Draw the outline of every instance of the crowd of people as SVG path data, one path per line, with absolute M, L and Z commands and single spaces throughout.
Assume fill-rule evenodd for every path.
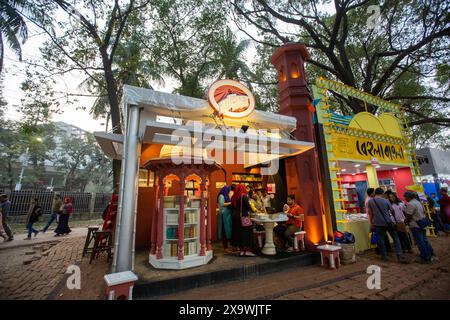
M 54 221 L 57 220 L 57 225 L 54 231 L 56 237 L 69 234 L 71 230 L 69 226 L 69 219 L 73 210 L 72 199 L 66 196 L 63 201 L 61 196 L 57 194 L 54 198 L 50 215 L 46 224 L 42 230 L 38 230 L 34 228 L 34 224 L 39 221 L 39 219 L 43 214 L 43 209 L 38 200 L 38 198 L 32 197 L 26 218 L 25 223 L 27 231 L 27 236 L 24 240 L 31 240 L 33 234 L 35 238 L 40 232 L 45 233 Z M 11 208 L 11 202 L 6 194 L 2 194 L 0 197 L 0 236 L 6 241 L 14 241 L 14 235 L 9 223 L 9 219 L 8 219 Z
M 265 189 L 261 190 L 254 190 L 241 184 L 235 185 L 230 186 L 226 185 L 220 191 L 217 198 L 219 212 L 218 221 L 218 236 L 222 241 L 225 252 L 230 253 L 239 251 L 239 256 L 255 256 L 253 242 L 253 232 L 255 229 L 259 231 L 265 230 L 262 225 L 253 223 L 249 218 L 253 214 L 268 214 L 276 211 L 272 208 L 271 201 L 271 197 Z M 288 216 L 288 221 L 284 223 L 279 223 L 274 229 L 274 233 L 284 240 L 287 252 L 293 252 L 293 237 L 295 232 L 302 230 L 303 226 L 303 210 L 295 201 L 295 195 L 289 195 L 286 203 L 283 208 L 284 213 Z
M 424 263 L 430 263 L 436 256 L 432 246 L 428 240 L 426 230 L 433 222 L 436 232 L 450 233 L 444 226 L 447 224 L 450 211 L 450 199 L 445 188 L 440 189 L 441 198 L 435 199 L 428 197 L 422 200 L 417 193 L 412 191 L 405 192 L 403 196 L 406 201 L 406 204 L 392 191 L 386 191 L 381 188 L 368 188 L 365 205 L 372 228 L 376 232 L 377 242 L 377 250 L 383 260 L 388 260 L 388 251 L 393 251 L 390 247 L 390 241 L 387 235 L 389 234 L 393 242 L 396 255 L 399 262 L 404 263 L 409 262 L 403 253 L 413 253 L 410 233 L 420 252 L 420 258 L 417 262 Z M 428 216 L 426 206 L 430 212 L 431 222 Z

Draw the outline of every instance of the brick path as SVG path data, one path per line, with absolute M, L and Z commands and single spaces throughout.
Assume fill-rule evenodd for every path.
M 421 299 L 433 296 L 437 299 L 450 299 L 450 292 L 445 288 L 450 288 L 450 251 L 450 237 L 432 238 L 432 243 L 439 258 L 430 265 L 413 264 L 403 265 L 394 262 L 381 262 L 374 253 L 358 254 L 357 263 L 343 266 L 337 271 L 326 270 L 318 266 L 312 266 L 286 270 L 243 281 L 236 281 L 199 288 L 161 297 L 161 299 L 191 299 L 195 300 L 234 299 L 352 299 Z M 95 260 L 90 266 L 88 258 L 80 259 L 85 237 L 66 238 L 58 242 L 51 242 L 31 247 L 0 250 L 0 299 L 102 299 L 104 290 L 103 276 L 108 270 L 108 265 L 104 259 Z M 67 267 L 71 264 L 78 264 L 82 270 L 81 290 L 69 290 L 64 286 Z M 382 269 L 381 278 L 381 290 L 368 290 L 366 286 L 366 267 L 373 264 L 379 265 Z M 415 254 L 408 257 L 417 258 L 417 249 Z M 28 264 L 22 264 L 26 259 Z M 441 290 L 435 290 L 439 285 Z
M 84 243 L 84 238 L 79 237 L 77 238 L 67 238 L 59 241 L 36 245 L 25 248 L 7 249 L 0 251 L 0 261 L 3 266 L 0 276 L 0 299 L 46 299 L 65 274 L 68 266 L 77 262 L 81 258 L 81 254 Z
M 437 277 L 442 276 L 447 285 L 449 280 L 450 249 L 450 237 L 439 237 L 431 240 L 439 259 L 430 265 L 425 265 L 413 263 L 407 265 L 399 264 L 391 257 L 392 262 L 382 262 L 373 252 L 357 256 L 357 263 L 343 266 L 337 271 L 325 270 L 318 266 L 287 270 L 244 281 L 238 281 L 214 285 L 160 297 L 161 299 L 180 300 L 184 299 L 203 300 L 226 299 L 236 300 L 245 299 L 279 299 L 283 300 L 298 299 L 394 299 L 411 290 L 420 290 L 422 286 Z M 366 284 L 368 276 L 365 271 L 369 265 L 377 265 L 381 267 L 381 290 L 368 290 Z M 417 249 L 414 249 L 416 254 L 407 256 L 412 260 L 417 258 Z M 448 292 L 446 297 L 440 297 L 449 299 L 450 295 Z

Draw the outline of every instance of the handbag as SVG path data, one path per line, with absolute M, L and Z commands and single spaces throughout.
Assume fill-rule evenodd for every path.
M 388 230 L 397 231 L 397 225 L 393 222 L 386 219 L 385 215 L 379 206 L 375 199 L 372 199 L 380 212 L 387 225 Z M 394 220 L 396 220 L 395 217 L 394 215 Z
M 428 227 L 431 227 L 431 223 L 428 217 L 427 216 L 426 210 L 422 203 L 421 203 L 423 210 L 424 215 L 425 217 L 419 220 L 415 221 L 419 227 L 420 229 L 424 230 Z
M 426 229 L 426 228 L 431 226 L 431 224 L 430 220 L 426 217 L 420 220 L 415 221 L 419 227 L 419 228 L 423 230 Z
M 242 227 L 247 227 L 252 226 L 253 223 L 252 222 L 249 216 L 242 216 L 243 198 L 243 196 L 241 196 L 241 200 L 240 213 L 241 223 Z

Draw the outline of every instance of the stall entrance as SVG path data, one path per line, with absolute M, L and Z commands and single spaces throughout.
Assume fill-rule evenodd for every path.
M 401 199 L 407 187 L 413 184 L 411 172 L 409 167 L 381 164 L 370 164 L 362 162 L 352 161 L 339 161 L 340 172 L 337 173 L 341 179 L 339 182 L 343 208 L 349 214 L 366 214 L 365 202 L 367 195 L 367 189 L 380 187 L 385 191 L 390 191 L 396 193 Z

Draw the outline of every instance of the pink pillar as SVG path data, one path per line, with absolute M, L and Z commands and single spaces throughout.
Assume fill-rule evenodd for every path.
M 207 250 L 210 251 L 212 250 L 211 237 L 212 239 L 211 232 L 211 214 L 212 216 L 211 209 L 211 199 L 210 199 L 207 205 L 208 214 L 207 215 Z M 210 183 L 209 190 L 209 195 L 211 195 L 211 191 L 210 193 L 212 183 Z
M 185 230 L 184 223 L 185 218 L 184 205 L 184 201 L 185 195 L 184 197 L 185 189 L 185 182 L 184 177 L 180 177 L 180 207 L 179 222 L 178 251 L 178 260 L 184 260 L 184 228 Z
M 200 211 L 200 256 L 205 256 L 205 232 L 206 234 L 205 225 L 205 203 L 204 192 L 206 184 L 205 177 L 203 177 L 205 176 L 201 177 L 202 181 L 200 185 L 201 198 Z
M 157 259 L 159 259 L 163 258 L 162 251 L 163 237 L 164 229 L 163 231 L 164 207 L 164 193 L 162 192 L 158 192 L 159 196 L 160 195 L 159 199 L 160 203 L 158 213 L 157 224 L 158 222 L 157 235 Z M 164 189 L 164 183 L 162 178 L 159 178 L 159 191 L 163 191 Z
M 152 218 L 151 235 L 151 245 L 150 254 L 154 255 L 156 252 L 156 247 L 157 227 L 157 220 L 158 222 L 157 215 L 159 214 L 158 201 L 159 196 L 158 193 L 159 191 L 157 178 L 155 176 L 154 182 L 155 202 L 154 210 Z

